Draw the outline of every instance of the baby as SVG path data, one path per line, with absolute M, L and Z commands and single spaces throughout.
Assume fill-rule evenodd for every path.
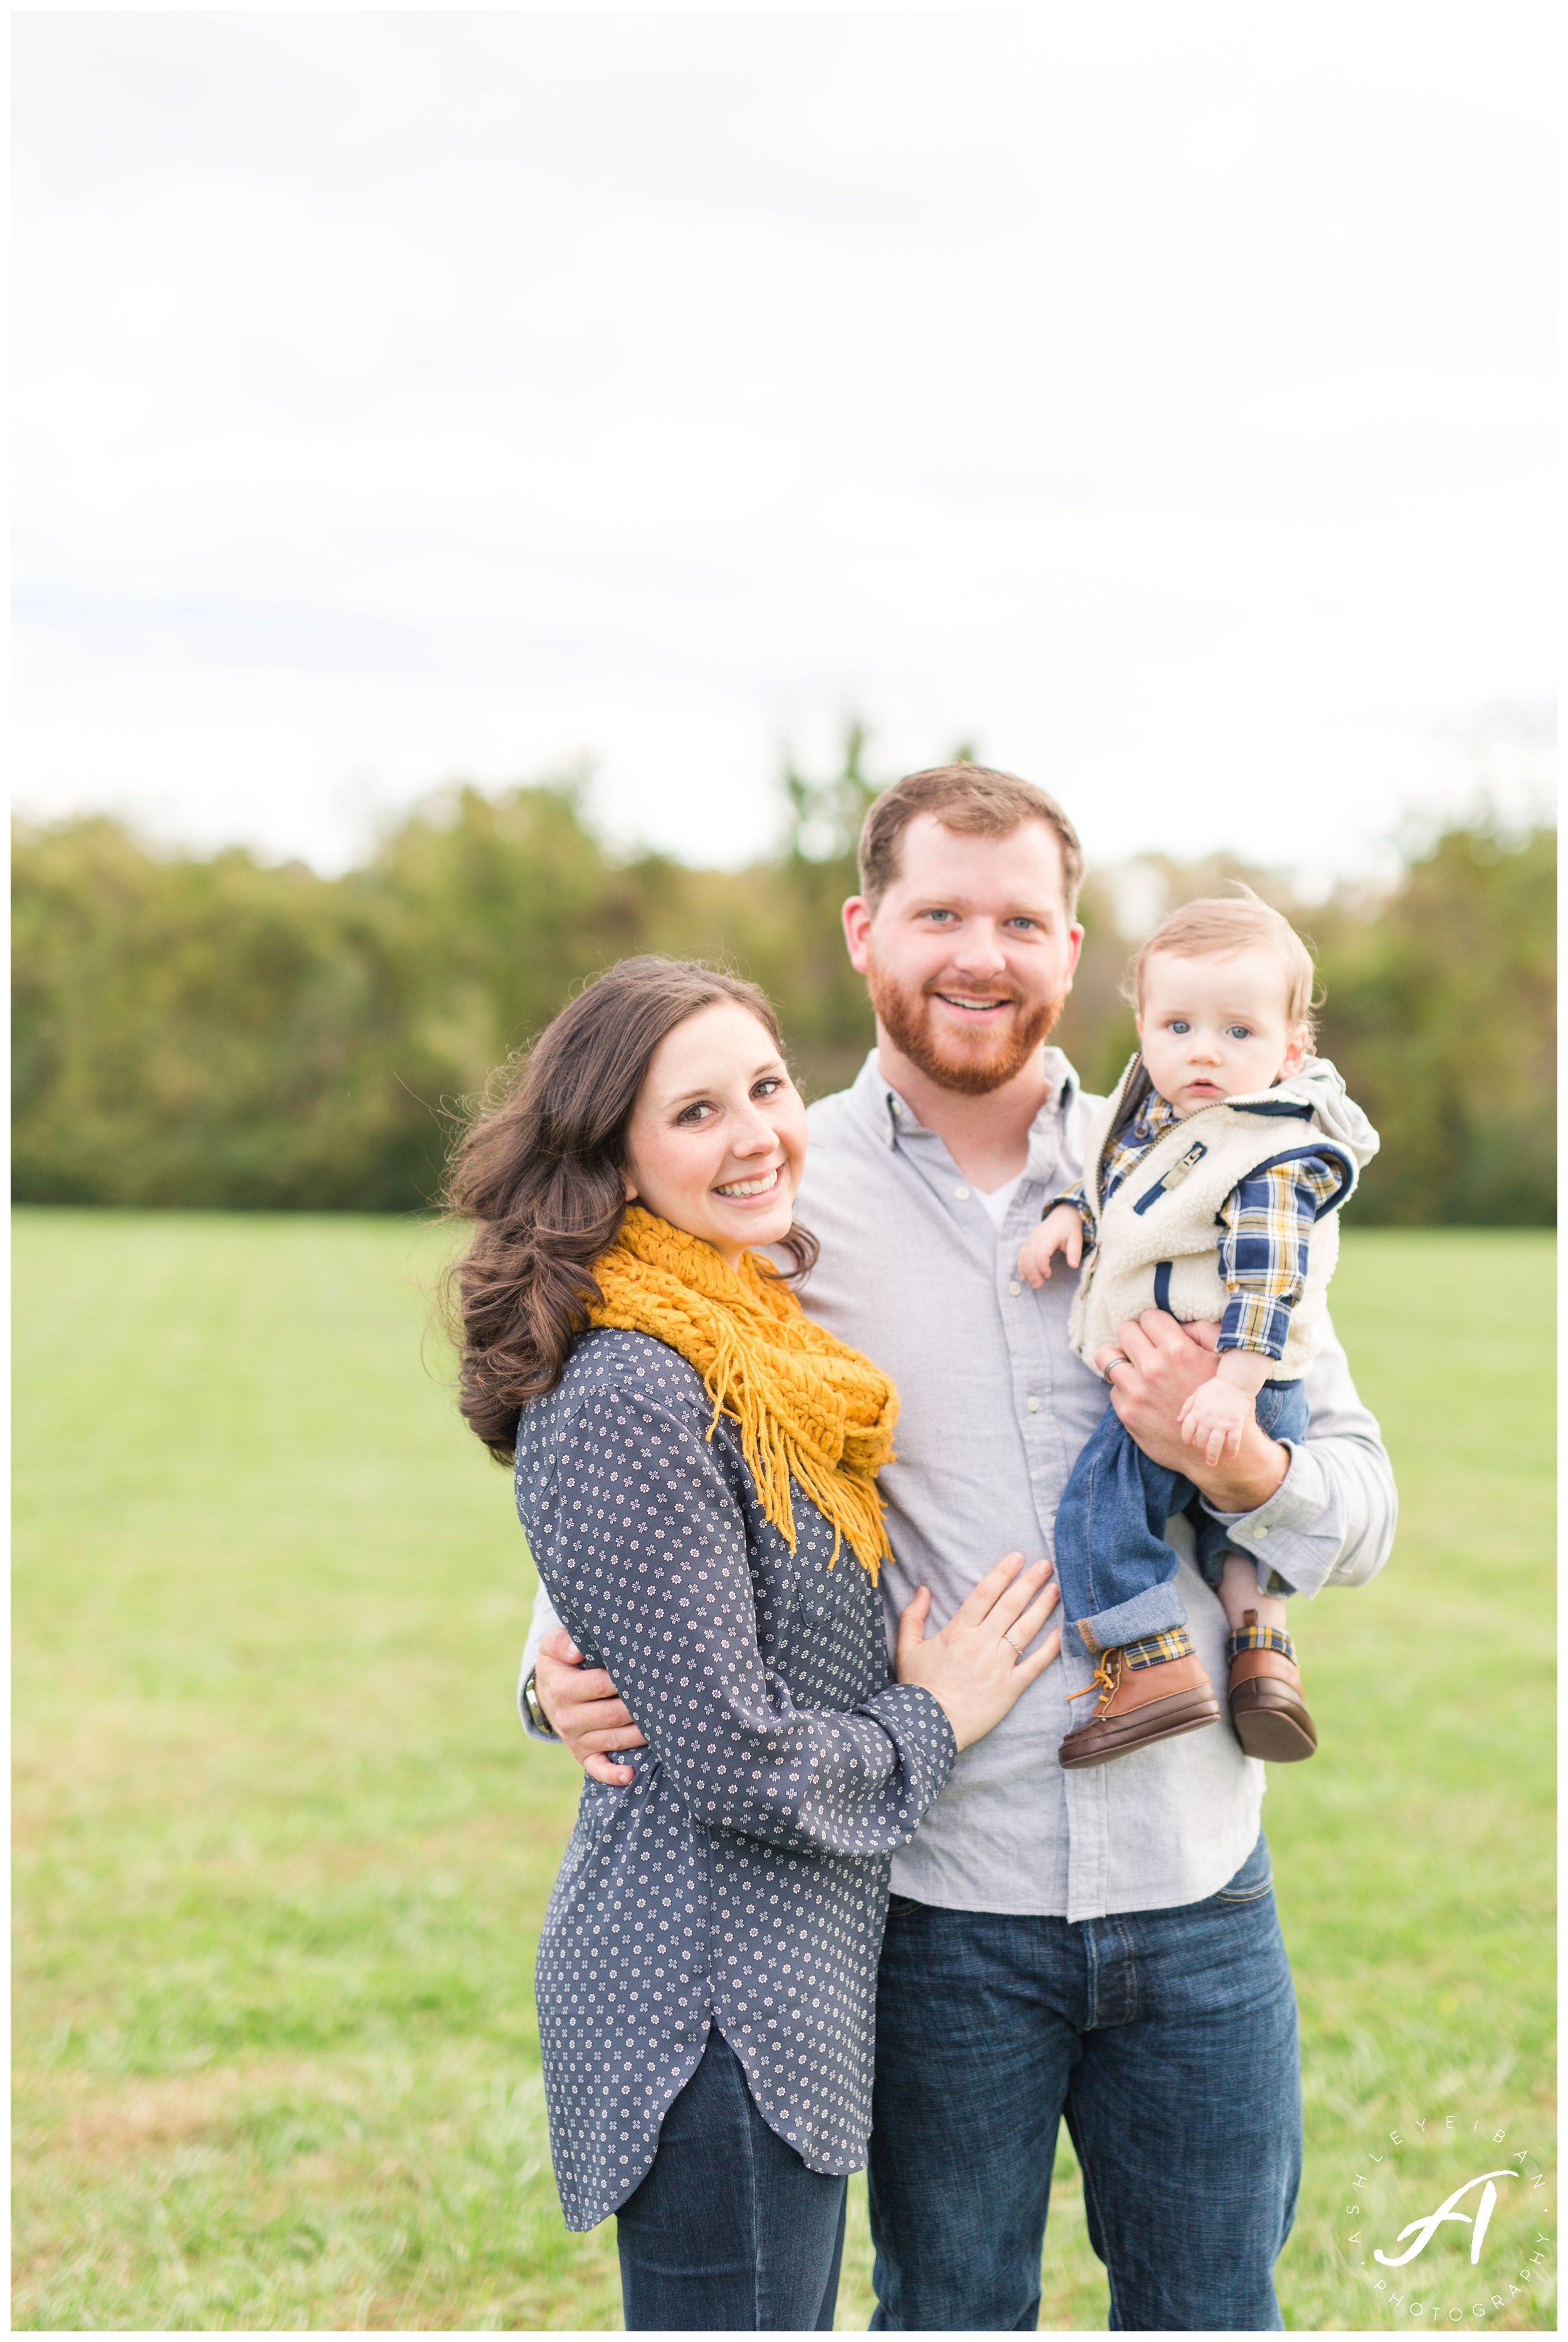
M 1313 967 L 1308 950 L 1283 918 L 1245 890 L 1239 898 L 1194 901 L 1169 916 L 1138 953 L 1132 977 L 1140 1047 L 1089 1132 L 1084 1186 L 1050 1206 L 1020 1253 L 1019 1272 L 1038 1289 L 1059 1252 L 1074 1269 L 1088 1256 L 1069 1326 L 1073 1346 L 1087 1364 L 1114 1344 L 1118 1327 L 1151 1307 L 1169 1311 L 1217 1355 L 1212 1376 L 1189 1396 L 1179 1418 L 1183 1439 L 1209 1466 L 1237 1454 L 1253 1418 L 1271 1438 L 1301 1441 L 1307 1423 L 1303 1378 L 1315 1353 L 1338 1243 L 1338 1213 L 1379 1142 L 1330 1062 L 1311 1056 Z M 1200 1570 L 1217 1591 L 1230 1626 L 1228 1699 L 1232 1721 L 1247 1754 L 1283 1762 L 1309 1758 L 1317 1747 L 1282 1602 L 1261 1590 L 1257 1564 L 1227 1545 L 1225 1527 L 1198 1506 L 1193 1482 L 1143 1454 L 1110 1406 L 1078 1457 L 1056 1516 L 1055 1559 L 1064 1613 L 1098 1662 L 1094 1715 L 1060 1745 L 1064 1767 L 1087 1767 L 1221 1719 L 1220 1705 L 1188 1635 L 1166 1520 L 1191 1506 Z

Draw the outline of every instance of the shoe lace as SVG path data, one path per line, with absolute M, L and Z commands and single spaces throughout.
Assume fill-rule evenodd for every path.
M 1099 1653 L 1095 1673 L 1090 1683 L 1077 1691 L 1067 1695 L 1069 1700 L 1083 1696 L 1097 1690 L 1107 1696 L 1116 1689 L 1119 1673 L 1111 1664 L 1117 1654 L 1109 1648 Z

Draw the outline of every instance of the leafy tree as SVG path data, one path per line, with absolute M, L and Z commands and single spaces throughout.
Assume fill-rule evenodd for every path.
M 408 999 L 386 922 L 375 907 L 298 865 L 267 869 L 239 850 L 204 858 L 153 856 L 115 823 L 97 819 L 19 832 L 14 858 L 15 997 L 15 1190 L 21 1199 L 154 1205 L 382 1206 L 404 1201 L 423 1149 L 396 1080 L 427 1071 L 407 1045 Z
M 454 1069 L 464 1088 L 475 1087 L 498 1060 L 537 1033 L 574 989 L 594 973 L 646 945 L 650 915 L 664 897 L 679 892 L 684 874 L 664 857 L 649 856 L 624 868 L 613 863 L 583 815 L 580 783 L 569 780 L 486 795 L 468 786 L 444 792 L 419 807 L 387 836 L 365 870 L 344 881 L 344 893 L 385 920 L 406 974 L 417 1037 L 430 1058 Z
M 737 939 L 750 972 L 779 1004 L 798 1076 L 808 1095 L 822 1095 L 852 1081 L 875 1036 L 863 980 L 850 966 L 844 946 L 840 915 L 843 902 L 860 892 L 855 847 L 864 815 L 881 787 L 863 771 L 865 732 L 857 723 L 849 728 L 841 770 L 823 781 L 812 781 L 789 764 L 783 777 L 788 823 L 780 856 L 744 874 L 743 896 L 750 916 Z
M 760 981 L 776 1002 L 804 1084 L 816 1093 L 851 1080 L 874 1035 L 864 991 L 841 947 L 838 906 L 857 887 L 854 840 L 875 790 L 856 726 L 839 770 L 823 781 L 785 773 L 786 830 L 776 855 L 738 873 L 690 869 L 664 856 L 614 856 L 590 826 L 574 778 L 488 794 L 460 786 L 438 794 L 391 831 L 363 868 L 330 881 L 296 864 L 271 867 L 235 849 L 208 857 L 157 853 L 105 817 L 18 828 L 14 858 L 15 1194 L 26 1201 L 409 1210 L 435 1195 L 454 1107 L 598 968 L 648 948 L 720 961 Z M 1084 893 L 1086 951 L 1058 1036 L 1093 1088 L 1111 1083 L 1133 1044 L 1130 1015 L 1119 996 L 1130 928 L 1235 875 L 1278 901 L 1317 942 L 1328 992 L 1323 1041 L 1383 1133 L 1383 1151 L 1366 1179 L 1360 1216 L 1406 1221 L 1536 1221 L 1552 1217 L 1553 834 L 1510 841 L 1483 823 L 1451 831 L 1416 856 L 1394 887 L 1302 911 L 1278 880 L 1225 859 L 1187 866 L 1151 857 L 1131 872 L 1092 875 Z
M 1320 1018 L 1321 1044 L 1382 1133 L 1382 1150 L 1363 1178 L 1363 1216 L 1403 1224 L 1548 1224 L 1555 1216 L 1555 832 L 1543 828 L 1513 840 L 1484 822 L 1445 833 L 1410 863 L 1399 886 L 1384 896 L 1332 905 L 1299 924 L 1315 931 L 1328 996 Z

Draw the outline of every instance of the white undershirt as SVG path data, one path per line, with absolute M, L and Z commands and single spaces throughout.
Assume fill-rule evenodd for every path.
M 1024 1175 L 1022 1171 L 1002 1186 L 989 1193 L 975 1188 L 974 1193 L 996 1227 L 1000 1232 L 1014 1193 Z

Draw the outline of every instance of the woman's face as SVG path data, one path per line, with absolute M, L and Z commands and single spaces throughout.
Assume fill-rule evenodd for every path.
M 805 1109 L 769 1032 L 741 1004 L 724 1000 L 690 1016 L 665 1036 L 650 1063 L 629 1126 L 626 1172 L 627 1196 L 685 1232 L 710 1244 L 733 1268 L 746 1247 L 775 1242 L 788 1232 L 806 1150 Z

